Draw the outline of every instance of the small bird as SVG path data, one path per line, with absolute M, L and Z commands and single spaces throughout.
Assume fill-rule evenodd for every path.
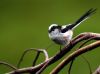
M 68 44 L 71 40 L 73 35 L 73 31 L 79 24 L 80 26 L 80 22 L 81 23 L 88 18 L 94 13 L 95 13 L 96 9 L 90 8 L 92 9 L 90 9 L 77 20 L 73 23 L 71 24 L 61 26 L 57 24 L 52 24 L 50 25 L 48 30 L 49 38 L 57 44 L 61 45 L 65 45 L 64 46 Z

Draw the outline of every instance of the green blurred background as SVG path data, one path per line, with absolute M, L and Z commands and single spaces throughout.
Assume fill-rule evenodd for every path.
M 48 37 L 48 26 L 53 23 L 62 24 L 68 24 L 73 22 L 77 19 L 85 12 L 89 9 L 92 8 L 98 8 L 97 13 L 90 18 L 84 22 L 78 27 L 74 30 L 74 36 L 75 36 L 82 32 L 95 32 L 99 33 L 100 31 L 100 0 L 0 0 L 0 59 L 1 61 L 5 61 L 12 64 L 16 66 L 21 55 L 25 49 L 30 48 L 45 48 L 51 44 L 52 42 Z M 80 57 L 78 57 L 74 63 L 71 73 L 72 74 L 89 74 L 89 70 L 86 62 Z M 100 64 L 100 48 L 94 50 L 84 54 L 84 55 L 89 61 L 91 65 L 92 70 L 94 71 Z M 28 67 L 32 65 L 32 63 L 33 59 L 36 54 L 36 52 L 32 51 L 25 56 L 24 60 L 21 65 L 21 69 L 23 67 Z M 55 55 L 55 53 L 59 51 L 59 46 L 55 44 L 56 45 L 54 45 L 48 49 L 48 52 L 50 57 L 54 55 Z M 0 65 L 0 74 L 5 74 L 3 73 L 8 72 L 12 70 L 4 66 Z M 59 62 L 58 60 L 58 62 L 48 67 L 43 73 L 44 74 L 48 74 Z M 66 74 L 68 69 L 68 66 L 67 66 L 59 73 L 62 74 Z M 42 54 L 37 63 L 37 64 L 43 61 L 44 60 L 44 56 Z

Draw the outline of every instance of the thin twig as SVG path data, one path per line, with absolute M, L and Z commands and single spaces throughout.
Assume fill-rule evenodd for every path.
M 54 43 L 51 43 L 50 45 L 45 48 L 45 50 L 49 49 L 53 44 L 54 46 Z
M 49 56 L 48 58 L 48 52 L 47 54 L 46 50 L 42 49 L 31 48 L 26 50 L 25 50 L 22 55 L 17 65 L 18 69 L 20 65 L 23 60 L 24 57 L 26 53 L 32 50 L 34 50 L 38 52 L 43 52 L 46 58 L 45 57 L 45 61 L 48 60 Z M 36 62 L 36 61 L 35 60 L 35 62 Z
M 18 69 L 14 66 L 6 62 L 2 61 L 0 61 L 0 65 L 4 65 L 11 68 L 11 69 L 16 70 Z
M 89 62 L 85 57 L 81 55 L 81 56 L 87 63 L 89 68 L 90 74 L 92 74 L 92 71 L 91 66 Z
M 37 54 L 33 62 L 33 65 L 31 66 L 35 66 L 37 60 L 40 54 L 40 52 L 37 52 Z
M 68 70 L 68 74 L 72 73 L 71 72 L 72 66 L 74 62 L 74 59 L 73 59 L 70 64 L 70 66 Z
M 32 50 L 34 49 L 28 49 L 24 51 L 19 61 L 18 60 L 17 68 L 19 68 L 21 63 L 22 62 L 24 57 L 27 52 Z

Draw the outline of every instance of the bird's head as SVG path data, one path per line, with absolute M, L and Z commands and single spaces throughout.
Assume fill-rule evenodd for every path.
M 51 24 L 49 27 L 49 28 L 48 32 L 51 33 L 51 32 L 56 30 L 61 31 L 61 26 L 60 26 L 56 24 Z

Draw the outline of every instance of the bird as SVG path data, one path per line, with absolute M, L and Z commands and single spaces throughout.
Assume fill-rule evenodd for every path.
M 78 26 L 84 21 L 90 17 L 90 16 L 96 12 L 96 9 L 90 8 L 89 10 L 85 12 L 82 16 L 73 23 L 72 24 L 62 25 L 63 26 L 56 24 L 51 24 L 48 29 L 48 34 L 50 39 L 55 43 L 59 45 L 64 45 L 65 46 L 69 44 L 72 38 L 73 34 L 73 30 Z

